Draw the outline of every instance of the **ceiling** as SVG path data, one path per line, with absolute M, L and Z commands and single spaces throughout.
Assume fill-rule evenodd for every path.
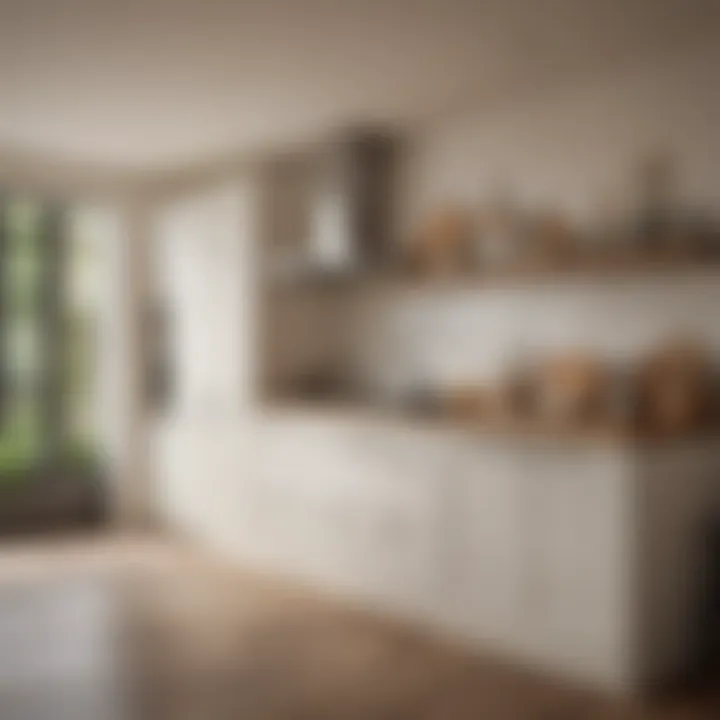
M 711 0 L 61 0 L 0 0 L 0 147 L 27 150 L 120 169 L 159 170 L 314 137 L 338 122 L 368 120 L 411 123 L 471 104 L 482 106 L 513 90 L 600 68 L 645 54 L 664 52 L 715 31 L 719 26 L 720 4 Z

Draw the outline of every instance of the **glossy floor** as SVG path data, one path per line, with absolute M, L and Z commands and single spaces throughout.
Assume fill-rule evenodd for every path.
M 720 718 L 720 698 L 712 694 L 658 700 L 643 707 L 623 706 L 576 689 L 565 688 L 490 660 L 474 657 L 414 632 L 318 598 L 286 584 L 241 571 L 220 560 L 174 543 L 126 538 L 87 538 L 0 547 L 0 720 L 346 720 L 470 720 L 683 720 Z

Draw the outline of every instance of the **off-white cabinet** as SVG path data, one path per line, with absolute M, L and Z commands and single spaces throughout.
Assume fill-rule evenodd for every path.
M 389 607 L 420 614 L 433 594 L 437 563 L 438 474 L 430 472 L 421 459 L 412 457 L 404 439 L 377 432 L 372 425 L 327 421 L 314 418 L 299 422 L 295 417 L 269 420 L 259 428 L 259 477 L 252 493 L 250 514 L 255 531 L 249 552 L 288 571 Z
M 514 648 L 516 636 L 521 637 L 520 626 L 525 620 L 525 594 L 528 583 L 529 554 L 531 547 L 527 500 L 528 487 L 523 473 L 517 470 L 523 459 L 518 454 L 492 451 L 486 458 L 483 447 L 475 447 L 467 440 L 457 467 L 457 488 L 446 513 L 447 517 L 446 554 L 448 561 L 444 591 L 456 628 L 476 639 Z
M 618 691 L 633 691 L 662 672 L 678 669 L 688 656 L 696 574 L 688 563 L 697 544 L 699 517 L 708 513 L 718 472 L 707 447 L 659 456 L 617 444 L 590 442 L 570 448 L 558 441 L 500 438 L 361 415 L 308 413 L 295 411 L 269 413 L 257 425 L 257 472 L 247 499 L 246 514 L 251 531 L 244 534 L 243 557 L 387 612 L 431 624 L 479 646 L 561 674 Z
M 624 455 L 601 447 L 584 447 L 556 452 L 537 453 L 533 463 L 525 469 L 528 543 L 526 550 L 523 590 L 523 613 L 528 655 L 531 659 L 580 677 L 596 678 L 606 684 L 621 684 L 626 675 L 629 635 L 625 626 L 630 610 L 630 593 L 626 586 L 633 549 L 628 520 L 632 498 Z
M 483 645 L 556 671 L 617 686 L 626 660 L 624 625 L 628 595 L 623 586 L 627 574 L 624 538 L 627 526 L 624 519 L 630 497 L 622 485 L 624 458 L 615 452 L 589 446 L 576 453 L 545 442 L 509 442 L 468 437 L 458 450 L 457 486 L 446 510 L 451 521 L 446 524 L 445 619 L 454 630 Z

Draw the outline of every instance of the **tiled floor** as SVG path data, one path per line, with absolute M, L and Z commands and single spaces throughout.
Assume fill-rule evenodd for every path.
M 0 548 L 0 720 L 322 720 L 585 720 L 720 720 L 720 697 L 683 697 L 638 707 L 622 706 L 575 689 L 564 688 L 489 660 L 470 656 L 417 633 L 319 599 L 283 583 L 242 572 L 221 561 L 179 545 L 135 539 L 104 538 Z

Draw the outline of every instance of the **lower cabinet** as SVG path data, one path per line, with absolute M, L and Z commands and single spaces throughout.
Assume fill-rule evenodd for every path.
M 632 692 L 648 679 L 653 667 L 671 667 L 679 644 L 662 641 L 663 630 L 656 621 L 650 641 L 642 635 L 646 617 L 665 618 L 646 588 L 672 587 L 673 578 L 660 564 L 653 547 L 687 548 L 693 527 L 689 520 L 680 529 L 685 540 L 657 545 L 653 540 L 677 513 L 677 492 L 664 502 L 658 487 L 651 493 L 653 468 L 624 447 L 590 443 L 572 448 L 548 441 L 506 440 L 432 427 L 409 427 L 372 418 L 337 418 L 289 413 L 266 420 L 258 429 L 258 473 L 248 500 L 251 531 L 246 553 L 264 565 L 388 613 L 426 623 L 457 636 L 485 651 L 496 652 L 548 671 L 619 692 Z M 649 645 L 665 652 L 668 657 L 646 657 Z M 680 606 L 677 592 L 666 591 L 674 607 Z M 684 465 L 684 483 L 698 484 Z
M 626 625 L 632 611 L 629 582 L 633 552 L 629 520 L 631 497 L 627 480 L 629 476 L 623 454 L 594 447 L 584 447 L 577 450 L 538 454 L 523 474 L 526 484 L 527 529 L 522 600 L 527 655 L 529 659 L 570 676 L 620 689 L 630 670 L 628 651 L 632 628 Z
M 627 576 L 625 505 L 628 499 L 621 479 L 625 477 L 622 456 L 586 447 L 578 454 L 568 451 L 558 452 L 544 443 L 517 444 L 474 439 L 468 440 L 460 450 L 457 470 L 459 486 L 448 510 L 449 519 L 443 541 L 449 544 L 446 550 L 446 622 L 454 632 L 462 633 L 479 646 L 509 655 L 546 670 L 616 688 L 625 675 L 627 633 L 623 623 L 630 609 L 628 588 L 623 585 Z
M 426 447 L 422 459 L 404 433 L 393 434 L 373 425 L 311 419 L 300 421 L 292 418 L 273 420 L 261 428 L 258 482 L 254 494 L 256 524 L 253 553 L 291 572 L 386 608 L 421 617 L 433 612 L 439 561 L 438 544 L 440 536 L 438 521 L 442 513 L 443 457 L 433 455 L 433 448 Z
M 453 507 L 448 508 L 447 535 L 448 578 L 445 590 L 453 616 L 452 620 L 455 627 L 475 640 L 499 645 L 503 648 L 514 649 L 523 636 L 522 628 L 527 616 L 526 595 L 529 586 L 527 574 L 529 567 L 528 559 L 531 549 L 526 479 L 517 469 L 522 460 L 517 455 L 474 447 L 465 447 L 458 469 L 459 486 Z

